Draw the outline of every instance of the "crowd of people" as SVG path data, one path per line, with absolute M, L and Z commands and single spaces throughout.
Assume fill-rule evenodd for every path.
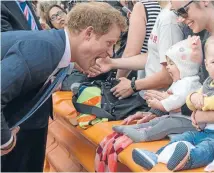
M 123 1 L 91 2 L 66 1 L 62 2 L 54 1 L 1 1 L 1 74 L 1 149 L 2 171 L 42 172 L 44 161 L 49 116 L 52 116 L 52 97 L 47 98 L 33 115 L 33 116 L 19 126 L 11 127 L 25 115 L 37 102 L 43 96 L 37 97 L 38 91 L 44 91 L 56 81 L 53 77 L 67 68 L 76 69 L 90 77 L 95 77 L 112 70 L 117 70 L 116 77 L 120 82 L 111 89 L 112 94 L 120 100 L 127 98 L 138 92 L 142 95 L 146 105 L 150 108 L 149 112 L 139 112 L 124 119 L 121 125 L 113 126 L 113 130 L 118 133 L 123 134 L 135 142 L 142 142 L 160 140 L 172 134 L 169 144 L 154 153 L 143 149 L 134 149 L 132 155 L 134 162 L 150 171 L 159 162 L 166 164 L 169 170 L 178 171 L 207 166 L 207 170 L 214 170 L 214 49 L 214 1 L 158 1 L 154 0 L 144 1 Z M 112 57 L 118 55 L 114 48 L 118 46 L 118 39 L 121 43 L 119 49 L 122 53 L 120 57 Z M 137 76 L 128 77 L 131 71 L 137 71 Z M 138 119 L 137 124 L 131 125 L 134 121 Z M 126 9 L 131 9 L 127 13 Z

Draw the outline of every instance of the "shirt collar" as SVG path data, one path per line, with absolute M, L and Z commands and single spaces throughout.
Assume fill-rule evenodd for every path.
M 66 42 L 65 51 L 63 55 L 61 60 L 58 65 L 57 68 L 62 68 L 66 67 L 70 64 L 71 60 L 71 54 L 70 43 L 68 34 L 66 30 L 64 30 L 65 34 Z

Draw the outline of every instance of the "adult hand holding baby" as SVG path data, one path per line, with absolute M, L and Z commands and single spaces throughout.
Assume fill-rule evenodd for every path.
M 194 111 L 191 116 L 192 125 L 197 129 L 195 130 L 201 131 L 206 127 L 206 123 L 198 123 L 196 119 L 196 115 L 197 111 Z
M 190 96 L 190 100 L 191 102 L 197 110 L 202 110 L 202 109 L 204 105 L 204 95 L 200 93 L 194 92 L 196 93 L 194 93 Z

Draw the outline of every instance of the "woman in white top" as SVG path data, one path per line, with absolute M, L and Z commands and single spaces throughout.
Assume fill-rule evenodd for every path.
M 148 42 L 150 35 L 155 23 L 157 17 L 161 10 L 161 8 L 158 2 L 153 0 L 154 1 L 147 1 L 143 0 L 145 1 L 138 2 L 135 4 L 129 21 L 129 28 L 127 41 L 125 49 L 123 53 L 122 57 L 128 57 L 138 55 L 142 53 L 147 53 L 148 49 Z M 124 76 L 130 73 L 126 70 L 119 70 L 118 72 L 118 76 L 122 75 Z M 138 78 L 146 77 L 145 76 L 143 72 L 139 70 L 138 73 Z

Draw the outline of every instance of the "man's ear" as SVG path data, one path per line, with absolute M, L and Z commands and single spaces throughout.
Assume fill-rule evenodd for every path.
M 90 26 L 86 28 L 84 34 L 84 38 L 89 41 L 91 38 L 94 31 L 94 28 L 91 26 Z

